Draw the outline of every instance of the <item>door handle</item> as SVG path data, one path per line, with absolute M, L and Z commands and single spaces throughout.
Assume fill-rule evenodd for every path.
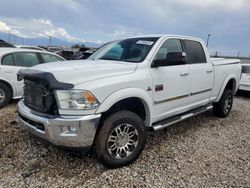
M 188 76 L 190 74 L 188 73 L 180 73 L 181 76 Z
M 214 71 L 210 70 L 205 71 L 208 73 L 212 73 Z

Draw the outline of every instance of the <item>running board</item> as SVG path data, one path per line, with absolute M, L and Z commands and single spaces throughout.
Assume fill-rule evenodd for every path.
M 206 106 L 205 106 L 198 108 L 194 110 L 189 111 L 186 113 L 172 117 L 173 118 L 166 119 L 155 123 L 152 127 L 154 131 L 155 131 L 165 128 L 169 126 L 177 123 L 187 119 L 195 116 L 202 113 L 207 111 L 213 108 L 213 106 L 212 105 L 208 105 Z

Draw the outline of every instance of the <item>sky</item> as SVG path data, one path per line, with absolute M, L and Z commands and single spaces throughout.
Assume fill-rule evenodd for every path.
M 81 42 L 89 41 L 90 42 L 102 43 L 113 40 L 137 35 L 158 34 L 173 34 L 188 35 L 198 37 L 206 41 L 209 33 L 211 34 L 209 42 L 209 49 L 212 54 L 216 51 L 224 55 L 237 55 L 239 51 L 241 56 L 250 56 L 250 0 L 104 0 L 13 0 L 0 0 L 0 32 L 7 32 L 23 37 L 54 37 L 68 41 Z

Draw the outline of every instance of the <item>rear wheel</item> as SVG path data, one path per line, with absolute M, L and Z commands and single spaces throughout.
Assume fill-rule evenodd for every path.
M 227 89 L 225 89 L 221 98 L 217 103 L 214 103 L 213 112 L 215 116 L 223 118 L 227 117 L 230 113 L 232 108 L 233 102 L 233 92 L 231 90 Z
M 3 107 L 4 106 L 10 101 L 11 97 L 11 92 L 9 88 L 9 87 L 2 83 L 0 83 L 0 107 Z
M 96 152 L 98 159 L 104 163 L 107 167 L 115 168 L 130 164 L 138 158 L 145 145 L 146 139 L 143 120 L 136 114 L 129 111 L 120 111 L 115 113 L 110 116 L 105 120 L 99 133 L 97 137 L 96 144 Z

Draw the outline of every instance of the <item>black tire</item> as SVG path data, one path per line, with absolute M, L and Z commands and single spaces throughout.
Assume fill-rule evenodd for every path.
M 2 83 L 0 83 L 0 108 L 4 106 L 8 103 L 9 103 L 9 102 L 11 98 L 11 92 L 9 87 Z
M 232 108 L 233 102 L 233 92 L 231 90 L 227 89 L 225 89 L 222 95 L 220 100 L 216 103 L 214 103 L 213 107 L 213 111 L 214 115 L 218 117 L 223 118 L 227 117 L 230 113 Z
M 144 147 L 146 142 L 146 137 L 144 125 L 143 121 L 139 116 L 132 112 L 128 111 L 118 111 L 111 115 L 104 121 L 97 137 L 95 145 L 97 157 L 105 166 L 112 168 L 116 168 L 124 166 L 129 164 L 133 162 L 138 158 Z M 111 146 L 114 146 L 118 149 L 111 151 L 111 150 Z M 116 134 L 120 127 L 122 129 L 118 132 L 122 133 L 120 134 Z M 133 145 L 127 140 L 134 141 Z M 121 153 L 118 155 L 116 155 L 116 152 Z M 125 149 L 120 149 L 125 146 Z M 125 134 L 123 138 L 122 134 Z M 113 138 L 111 142 L 111 137 Z M 120 157 L 119 159 L 116 157 Z

